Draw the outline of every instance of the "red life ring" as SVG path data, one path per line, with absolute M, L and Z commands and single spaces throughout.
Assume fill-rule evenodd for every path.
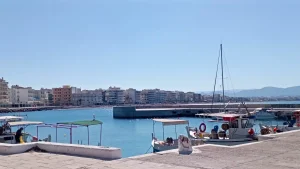
M 206 125 L 203 123 L 200 124 L 199 128 L 200 132 L 205 132 L 206 131 Z M 204 127 L 204 128 L 203 127 Z M 202 129 L 203 128 L 203 129 Z

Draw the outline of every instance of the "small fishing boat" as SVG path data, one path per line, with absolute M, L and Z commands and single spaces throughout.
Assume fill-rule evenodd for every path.
M 156 152 L 164 151 L 178 148 L 178 143 L 176 126 L 179 125 L 186 125 L 186 123 L 189 127 L 189 121 L 185 120 L 177 119 L 153 119 L 153 127 L 152 140 L 151 144 L 153 148 L 153 152 L 155 153 Z M 156 122 L 158 122 L 162 123 L 163 129 L 163 140 L 159 140 L 157 139 L 155 134 L 154 127 Z M 171 137 L 167 137 L 166 141 L 165 139 L 164 128 L 166 126 L 175 126 L 175 131 L 176 137 L 175 139 Z
M 4 124 L 0 127 L 0 143 L 16 144 L 16 132 L 12 132 L 12 127 L 21 127 L 24 129 L 22 135 L 22 136 L 20 139 L 21 143 L 25 143 L 29 141 L 27 140 L 29 136 L 34 137 L 30 134 L 25 132 L 26 127 L 32 125 L 37 125 L 42 124 L 42 122 L 34 121 L 12 121 L 16 119 L 15 117 L 9 120 Z
M 186 127 L 187 131 L 188 137 L 192 139 L 199 139 L 206 143 L 213 143 L 211 142 L 222 144 L 222 143 L 237 142 L 246 142 L 251 141 L 256 139 L 256 137 L 253 129 L 254 123 L 254 119 L 250 118 L 249 117 L 237 114 L 225 114 L 223 115 L 223 119 L 224 123 L 221 126 L 222 130 L 220 132 L 219 130 L 219 126 L 217 125 L 216 124 L 210 133 L 206 132 L 206 125 L 205 123 L 201 123 L 198 130 L 197 128 Z

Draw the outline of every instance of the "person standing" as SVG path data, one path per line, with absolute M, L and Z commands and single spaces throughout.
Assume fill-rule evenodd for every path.
M 20 138 L 22 135 L 23 127 L 21 127 L 21 128 L 17 130 L 15 137 L 16 143 L 19 144 L 20 142 Z

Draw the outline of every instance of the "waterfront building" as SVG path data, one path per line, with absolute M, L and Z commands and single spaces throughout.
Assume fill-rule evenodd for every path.
M 117 104 L 124 104 L 125 101 L 124 90 L 118 90 L 117 93 Z
M 135 94 L 135 100 L 136 98 L 135 102 L 136 104 L 140 104 L 141 102 L 141 91 L 136 91 Z
M 124 94 L 124 90 L 122 90 L 118 87 L 109 87 L 109 89 L 105 91 L 105 99 L 106 103 L 111 104 L 124 104 L 125 100 Z
M 141 103 L 146 104 L 151 104 L 158 103 L 157 98 L 158 98 L 157 95 L 157 90 L 155 89 L 145 89 L 141 91 Z
M 176 103 L 176 93 L 172 91 L 167 91 L 166 94 L 167 92 L 166 99 L 169 104 L 170 103 Z
M 136 98 L 136 91 L 137 93 L 136 89 L 128 88 L 130 89 L 125 90 L 124 93 L 124 103 L 127 104 L 135 104 L 137 99 Z
M 40 90 L 31 89 L 33 88 L 31 87 L 27 87 L 28 89 L 28 101 L 31 102 L 35 102 L 40 100 Z
M 157 90 L 157 97 L 158 97 L 156 101 L 154 102 L 161 103 L 166 103 L 167 101 L 167 93 L 169 92 L 161 90 Z
M 70 86 L 66 85 L 61 88 L 54 88 L 52 89 L 53 93 L 53 101 L 55 105 L 69 105 L 71 104 L 71 100 L 72 88 Z
M 50 100 L 49 100 L 50 95 L 52 95 L 52 90 L 50 89 L 46 89 L 42 88 L 39 90 L 39 94 L 38 98 L 39 97 L 41 102 L 45 105 L 46 105 L 50 104 Z M 51 100 L 52 102 L 53 100 L 53 99 Z
M 84 90 L 79 93 L 73 93 L 72 96 L 72 104 L 76 106 L 88 106 L 99 105 L 103 104 L 103 90 L 101 89 L 98 89 L 94 90 Z
M 11 95 L 10 99 L 11 97 L 11 102 L 12 104 L 16 104 L 20 106 L 22 106 L 28 104 L 29 100 L 29 88 L 21 87 L 17 85 L 13 85 L 11 88 Z
M 221 94 L 215 94 L 214 97 L 214 102 L 221 102 L 222 101 L 221 96 Z
M 11 95 L 12 89 L 10 88 L 8 88 L 8 92 L 9 104 L 12 104 L 12 93 Z
M 185 95 L 185 102 L 189 102 L 187 103 L 191 102 L 194 102 L 194 92 L 187 92 Z
M 181 91 L 175 91 L 175 96 L 176 100 L 178 103 L 182 103 L 185 102 L 185 93 Z
M 73 94 L 77 93 L 81 93 L 81 88 L 73 87 L 71 87 L 72 93 Z
M 212 96 L 210 95 L 202 95 L 202 101 L 205 102 L 212 102 Z
M 3 78 L 3 76 L 0 80 L 0 104 L 8 104 L 9 102 L 9 93 L 8 82 L 6 82 Z
M 194 102 L 201 102 L 202 100 L 201 101 L 202 95 L 200 94 L 195 93 L 194 96 Z

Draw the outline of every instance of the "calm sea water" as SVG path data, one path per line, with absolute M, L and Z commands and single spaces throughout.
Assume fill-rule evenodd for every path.
M 27 120 L 32 121 L 41 121 L 45 123 L 70 122 L 80 120 L 93 120 L 93 114 L 95 114 L 97 120 L 99 120 L 103 122 L 102 146 L 108 146 L 117 147 L 122 149 L 122 156 L 127 157 L 144 154 L 149 149 L 151 141 L 151 134 L 153 130 L 153 123 L 151 119 L 134 119 L 130 120 L 126 119 L 113 119 L 113 115 L 112 108 L 92 108 L 88 109 L 79 109 L 57 110 L 46 111 L 28 112 L 22 114 L 27 114 Z M 73 144 L 81 143 L 86 145 L 88 141 L 87 134 L 87 127 L 73 128 Z M 198 127 L 204 121 L 207 125 L 207 130 L 211 130 L 213 126 L 222 123 L 210 122 L 207 121 L 211 119 L 193 118 L 179 118 L 182 119 L 189 120 L 191 126 Z M 98 145 L 100 133 L 100 126 L 90 126 L 90 145 Z M 55 128 L 39 128 L 39 138 L 46 138 L 51 133 L 53 143 L 55 140 Z M 58 142 L 69 143 L 70 141 L 69 130 L 61 128 L 62 129 L 58 129 Z M 176 135 L 174 126 L 165 126 L 165 137 L 171 137 L 175 138 Z M 162 139 L 162 125 L 159 123 L 155 123 L 155 131 L 156 137 Z M 30 126 L 26 128 L 26 132 L 36 135 L 37 131 L 35 126 Z M 177 135 L 182 134 L 186 135 L 185 126 L 177 126 Z M 282 121 L 269 121 L 268 124 L 282 124 Z M 258 120 L 255 127 L 255 131 L 259 133 Z M 150 148 L 149 154 L 152 150 Z M 1 115 L 7 115 L 6 113 Z

